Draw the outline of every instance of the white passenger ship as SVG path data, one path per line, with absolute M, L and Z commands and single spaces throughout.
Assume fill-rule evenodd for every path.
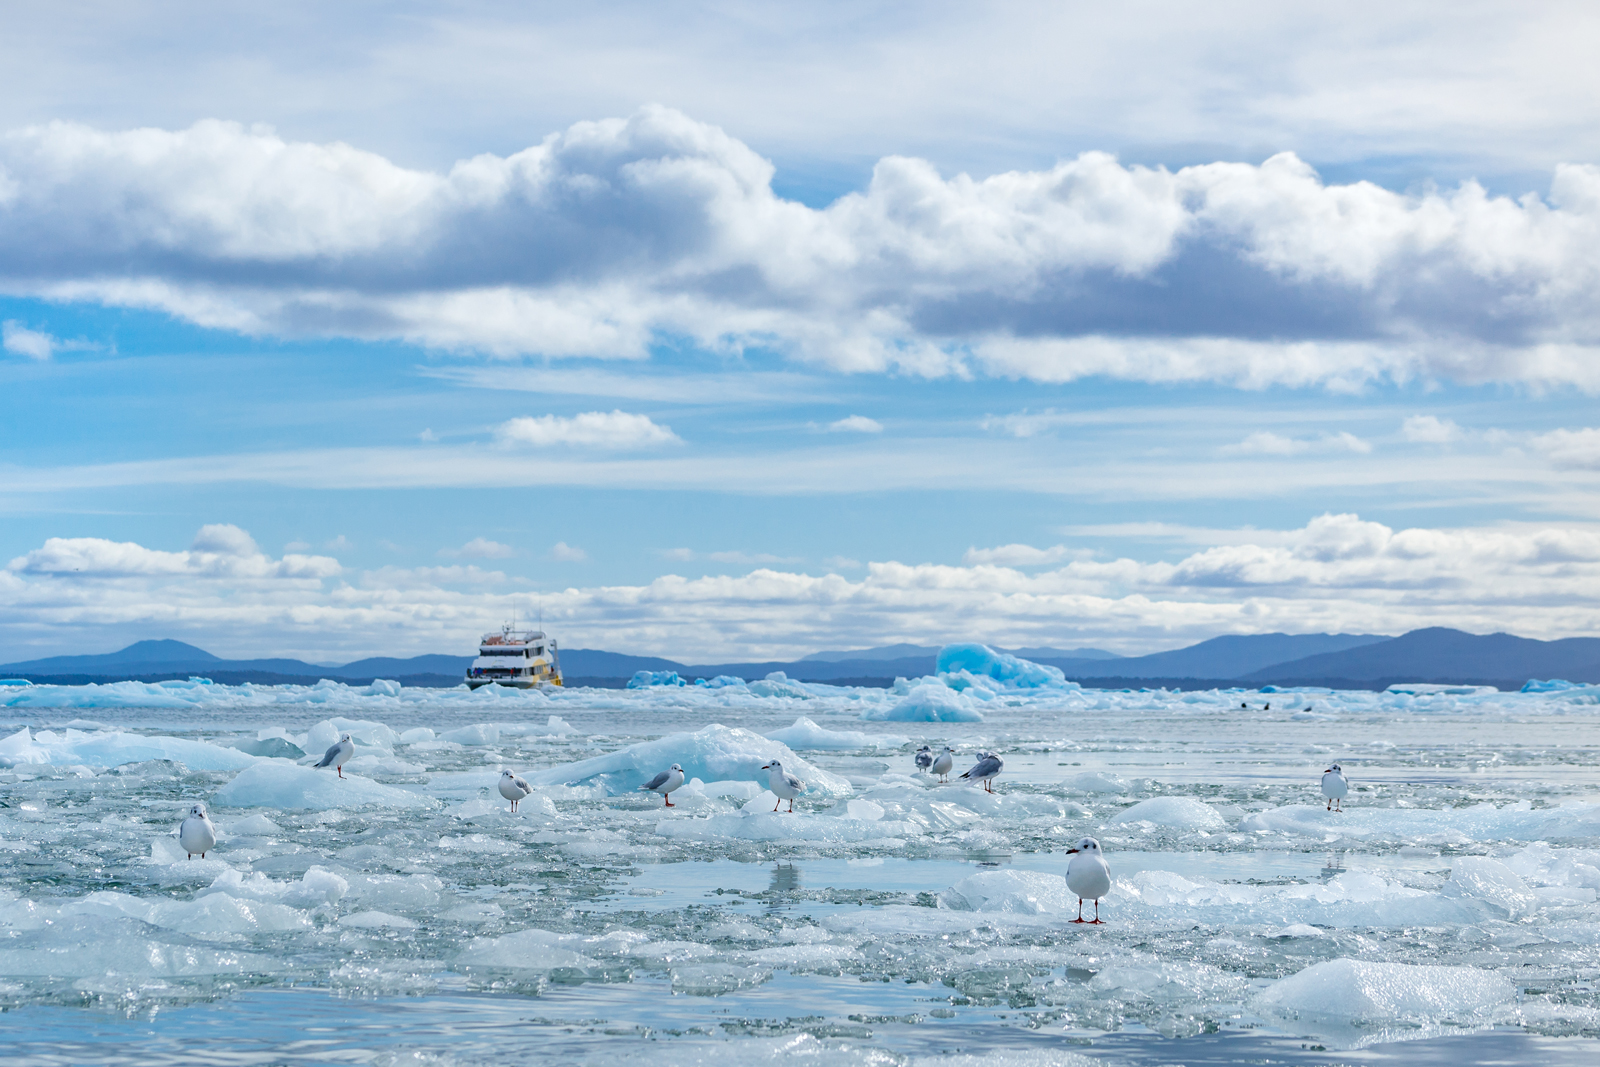
M 514 623 L 508 623 L 498 632 L 487 634 L 482 638 L 478 656 L 468 668 L 464 682 L 472 689 L 491 684 L 525 688 L 563 684 L 556 641 L 548 638 L 542 631 L 517 630 Z

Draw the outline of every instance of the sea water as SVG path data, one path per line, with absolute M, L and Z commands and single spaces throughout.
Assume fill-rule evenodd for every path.
M 936 1064 L 1233 1063 L 1597 1062 L 1600 1047 L 1600 829 L 1595 692 L 1107 692 L 1052 686 L 930 701 L 973 710 L 978 721 L 904 721 L 924 684 L 872 691 L 776 681 L 741 687 L 537 692 L 408 690 L 397 686 L 227 687 L 196 683 L 0 689 L 0 1038 L 18 1063 L 437 1063 L 572 1062 Z M 1100 839 L 1115 880 L 1097 926 L 1073 924 L 1079 904 L 1064 885 L 1068 849 L 1085 834 Z M 988 748 L 1006 759 L 995 792 L 917 772 L 912 753 L 922 743 L 957 749 L 957 774 Z M 181 852 L 175 828 L 194 802 L 208 805 L 220 842 L 203 860 Z M 809 783 L 793 814 L 777 813 L 760 764 L 775 757 Z M 691 773 L 669 808 L 637 785 L 673 761 Z M 1352 780 L 1344 814 L 1327 812 L 1317 783 L 1335 760 Z M 344 731 L 357 743 L 344 777 L 308 765 Z M 494 787 L 504 767 L 536 784 L 514 815 Z

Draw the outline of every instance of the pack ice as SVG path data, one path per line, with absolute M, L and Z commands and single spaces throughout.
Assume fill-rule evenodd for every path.
M 1578 1036 L 1600 1028 L 1600 813 L 1588 736 L 1600 707 L 1595 687 L 1542 685 L 1517 694 L 1405 686 L 1387 693 L 1311 691 L 1247 692 L 1084 691 L 1037 665 L 970 644 L 941 652 L 935 674 L 878 690 L 771 679 L 621 690 L 418 690 L 395 686 L 235 687 L 203 684 L 8 688 L 0 749 L 0 1006 L 88 1002 L 129 1010 L 279 983 L 370 996 L 423 995 L 445 988 L 521 994 L 606 982 L 606 997 L 582 1009 L 625 1028 L 640 1021 L 614 1005 L 670 993 L 737 1000 L 783 985 L 789 1014 L 847 1032 L 838 1004 L 880 1019 L 1001 1011 L 1033 1030 L 1095 1033 L 1131 1026 L 1180 1037 L 1243 1018 L 1344 1046 L 1496 1024 Z M 1099 838 L 1114 876 L 1098 928 L 1077 927 L 1064 850 L 1083 835 Z M 995 795 L 916 771 L 911 754 L 919 744 L 1006 756 Z M 174 834 L 194 802 L 206 803 L 220 838 L 206 858 L 187 859 Z M 793 815 L 777 814 L 760 765 L 776 757 L 809 784 Z M 1323 810 L 1318 775 L 1337 759 L 1353 782 L 1344 815 Z M 688 778 L 672 810 L 636 787 L 673 762 Z M 308 765 L 343 732 L 357 744 L 344 780 Z M 535 786 L 514 814 L 494 786 L 504 768 Z

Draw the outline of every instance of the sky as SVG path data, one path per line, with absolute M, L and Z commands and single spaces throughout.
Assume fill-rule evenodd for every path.
M 0 662 L 176 637 L 226 656 L 293 655 L 328 664 L 369 655 L 460 654 L 510 616 L 539 619 L 562 644 L 712 663 L 913 641 L 1156 651 L 1230 632 L 1400 632 L 1432 624 L 1550 639 L 1600 630 L 1600 67 L 1600 9 L 1580 4 L 1090 4 L 414 3 L 284 4 L 38 4 L 9 14 L 0 62 Z

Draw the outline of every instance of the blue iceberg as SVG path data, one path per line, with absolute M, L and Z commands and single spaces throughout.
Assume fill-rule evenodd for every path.
M 655 671 L 641 670 L 636 672 L 627 684 L 627 689 L 643 689 L 662 686 L 683 686 L 687 683 L 674 671 Z

